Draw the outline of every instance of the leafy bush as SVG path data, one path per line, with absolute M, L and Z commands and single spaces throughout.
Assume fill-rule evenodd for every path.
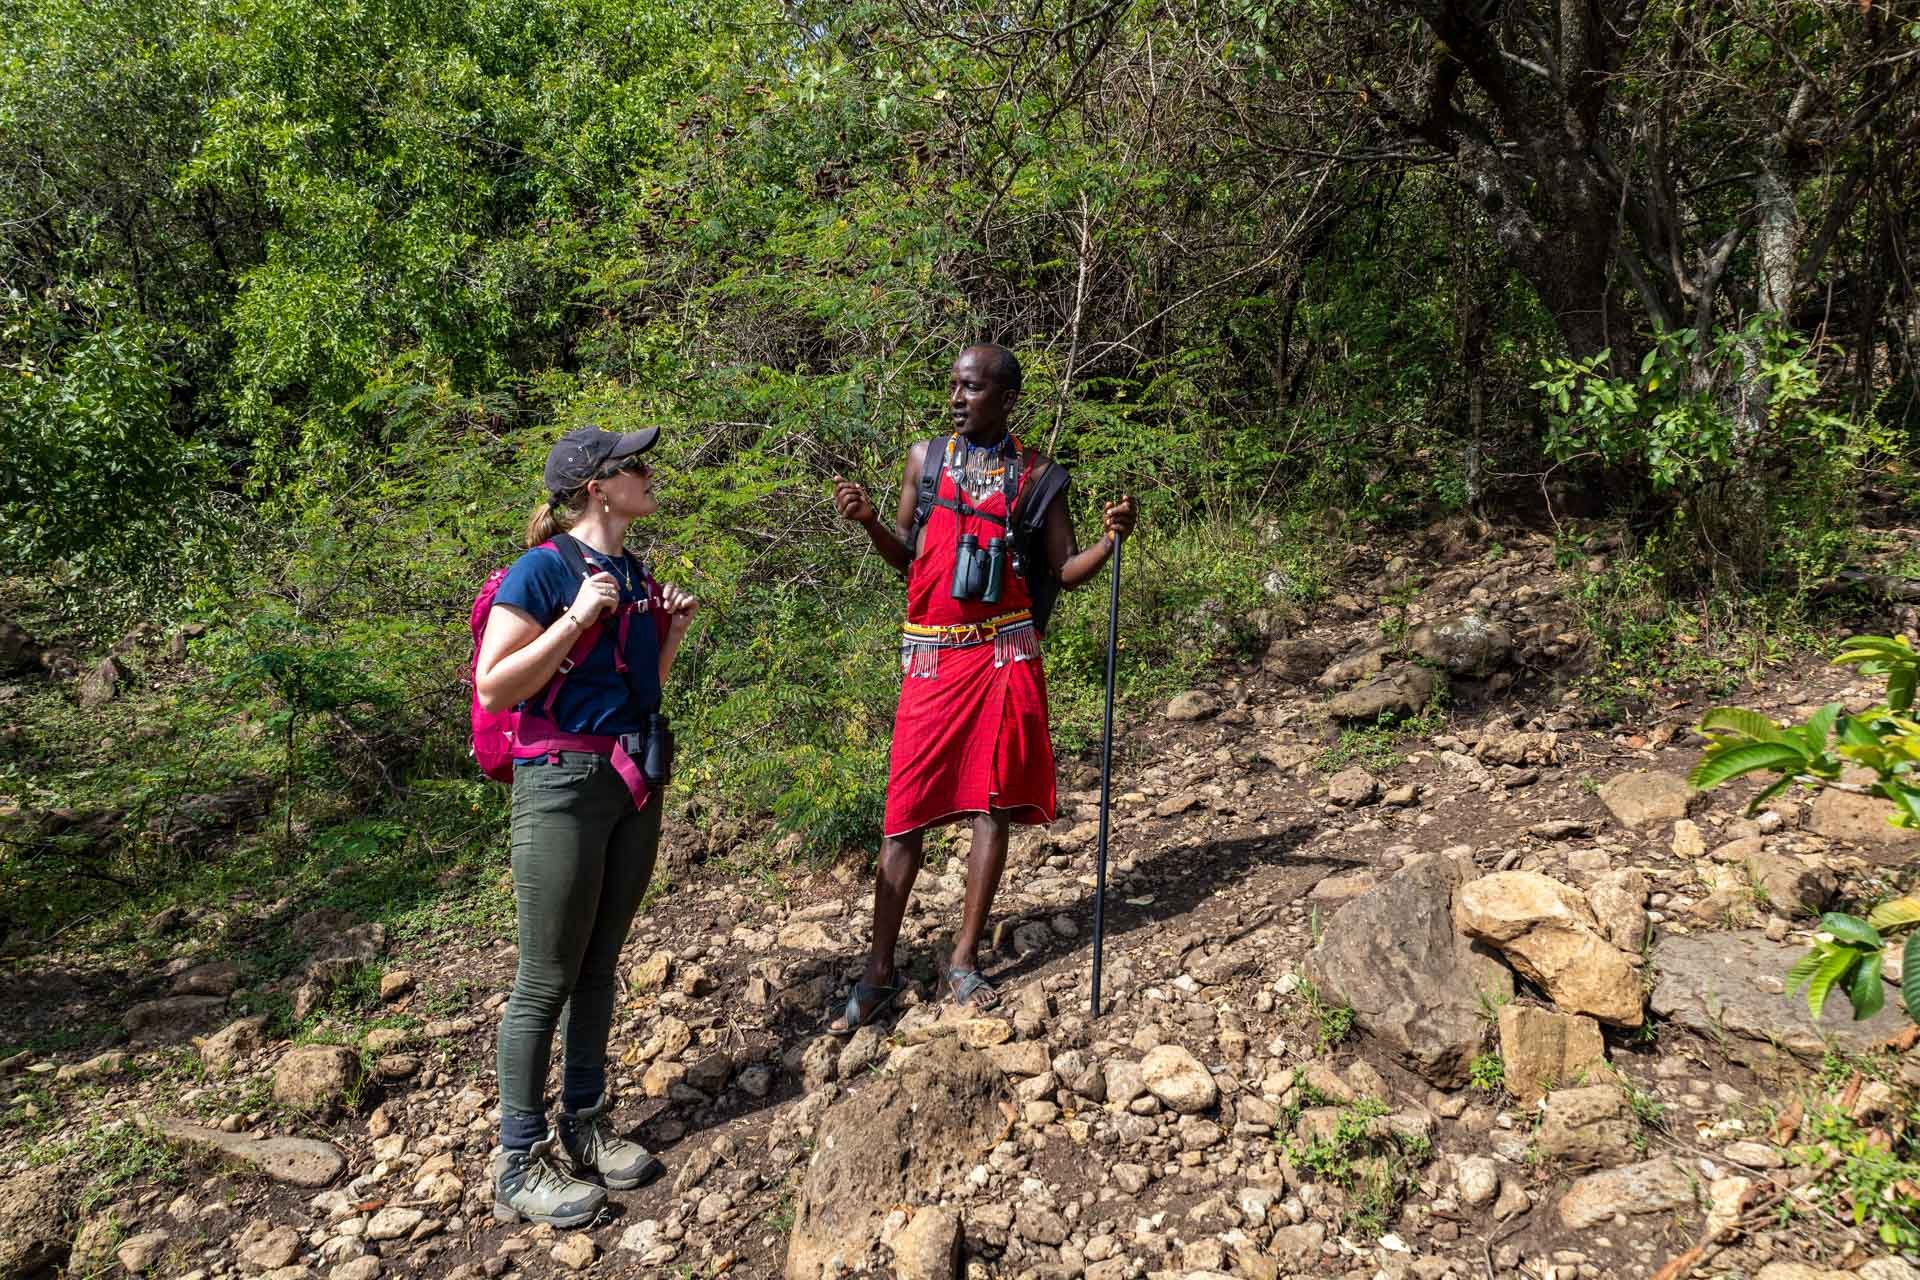
M 1704 790 L 1759 771 L 1778 775 L 1750 802 L 1749 813 L 1792 784 L 1858 789 L 1840 779 L 1847 764 L 1871 770 L 1877 777 L 1869 790 L 1893 803 L 1889 824 L 1904 828 L 1920 827 L 1920 779 L 1912 772 L 1920 757 L 1920 722 L 1912 717 L 1916 686 L 1920 686 L 1920 656 L 1904 637 L 1857 636 L 1845 642 L 1833 661 L 1886 677 L 1886 702 L 1857 714 L 1845 714 L 1837 702 L 1822 707 L 1804 725 L 1782 726 L 1758 712 L 1736 707 L 1713 708 L 1703 718 L 1699 729 L 1710 737 L 1706 753 L 1689 778 L 1692 785 Z M 1822 916 L 1823 935 L 1787 974 L 1792 991 L 1805 989 L 1808 1008 L 1817 1020 L 1832 990 L 1845 990 L 1856 1020 L 1870 1017 L 1883 1007 L 1883 931 L 1920 925 L 1920 897 L 1907 896 L 1879 905 L 1866 920 L 1839 912 Z M 1909 935 L 1903 950 L 1902 997 L 1909 1016 L 1920 1020 L 1920 932 Z

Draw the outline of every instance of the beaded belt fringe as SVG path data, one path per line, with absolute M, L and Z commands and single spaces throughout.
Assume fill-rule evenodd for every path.
M 943 649 L 966 648 L 990 642 L 994 644 L 994 666 L 1003 668 L 1007 663 L 1031 660 L 1039 656 L 1039 640 L 1030 611 L 1020 610 L 977 623 L 942 626 L 925 626 L 909 623 L 902 626 L 901 660 L 903 677 L 929 679 L 938 678 L 938 653 Z

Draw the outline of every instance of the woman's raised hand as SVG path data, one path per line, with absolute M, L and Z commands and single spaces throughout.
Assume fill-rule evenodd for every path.
M 671 616 L 671 627 L 682 630 L 689 626 L 698 607 L 698 601 L 691 593 L 672 584 L 662 583 L 661 588 L 661 605 Z
M 603 613 L 615 607 L 618 603 L 619 589 L 614 575 L 604 570 L 585 577 L 568 614 L 582 629 L 592 625 Z

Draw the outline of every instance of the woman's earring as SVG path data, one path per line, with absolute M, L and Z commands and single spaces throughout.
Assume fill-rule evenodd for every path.
M 610 505 L 603 497 L 603 514 L 610 514 Z

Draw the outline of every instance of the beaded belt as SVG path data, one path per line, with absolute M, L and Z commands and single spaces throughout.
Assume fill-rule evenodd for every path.
M 944 647 L 962 647 L 986 642 L 1002 632 L 1012 631 L 1032 624 L 1031 610 L 1019 610 L 974 623 L 929 626 L 906 623 L 901 628 L 903 638 L 906 642 Z
M 1018 610 L 979 622 L 949 625 L 925 625 L 906 623 L 901 627 L 901 659 L 903 675 L 928 679 L 938 677 L 938 651 L 976 646 L 991 641 L 995 647 L 995 667 L 1003 666 L 1010 661 L 1028 661 L 1040 655 L 1031 610 Z

